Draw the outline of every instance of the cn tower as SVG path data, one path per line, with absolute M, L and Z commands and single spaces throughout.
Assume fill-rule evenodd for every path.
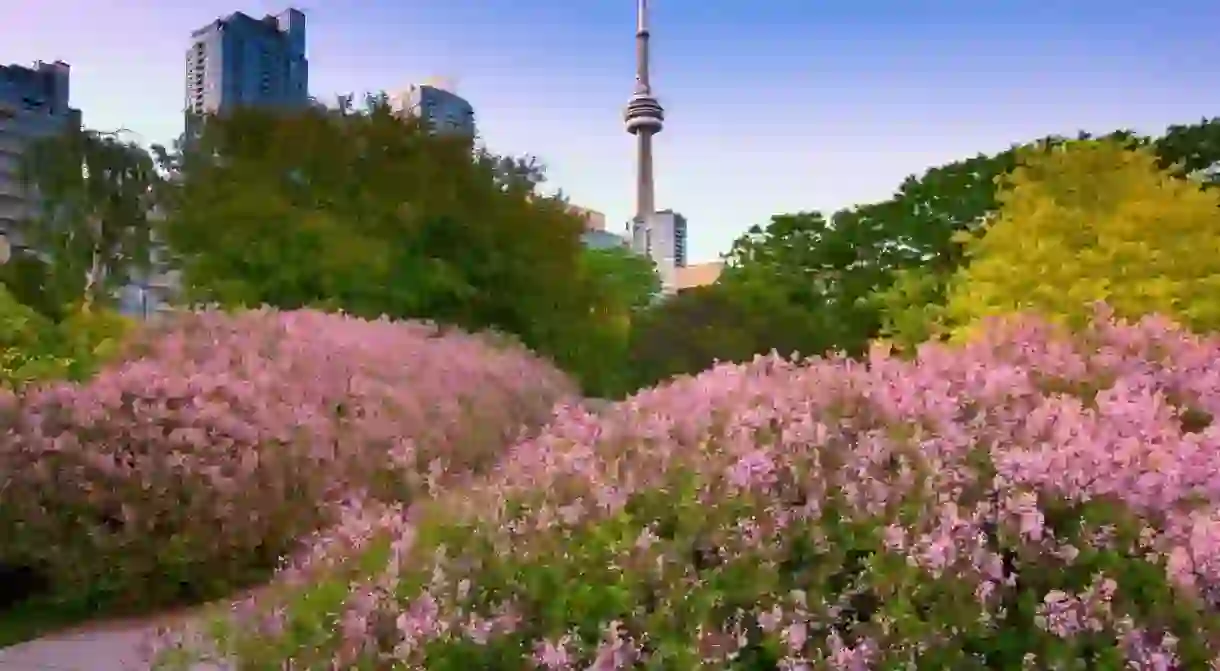
M 627 131 L 636 137 L 637 150 L 636 221 L 642 223 L 655 213 L 655 189 L 654 185 L 652 145 L 653 135 L 663 130 L 664 110 L 651 92 L 649 72 L 648 0 L 637 0 L 636 59 L 636 80 L 635 89 L 624 115 Z

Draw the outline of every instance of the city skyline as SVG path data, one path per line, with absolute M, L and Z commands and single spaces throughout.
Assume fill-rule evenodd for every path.
M 635 253 L 650 258 L 654 263 L 661 281 L 661 291 L 667 294 L 677 291 L 677 269 L 685 265 L 686 253 L 686 220 L 669 209 L 663 214 L 657 209 L 654 173 L 653 138 L 663 130 L 665 116 L 663 107 L 655 96 L 651 85 L 650 68 L 650 33 L 648 0 L 637 0 L 635 40 L 635 83 L 633 92 L 624 112 L 624 121 L 627 132 L 633 136 L 636 145 L 635 166 L 635 208 L 631 223 L 632 247 Z
M 945 0 L 923 6 L 866 0 L 829 7 L 793 0 L 775 0 L 760 8 L 727 1 L 659 0 L 650 8 L 665 36 L 653 49 L 665 105 L 681 122 L 656 137 L 656 187 L 661 205 L 679 210 L 691 220 L 690 261 L 712 260 L 747 228 L 781 212 L 828 209 L 886 198 L 905 176 L 940 164 L 1052 133 L 1103 132 L 1121 127 L 1157 134 L 1169 123 L 1188 123 L 1220 112 L 1220 45 L 1209 36 L 1220 9 L 1196 1 L 1172 0 L 1155 6 L 1082 0 L 1067 9 L 1011 2 L 980 4 Z M 612 223 L 631 219 L 634 147 L 622 130 L 622 104 L 633 63 L 628 41 L 635 6 L 626 0 L 584 6 L 547 1 L 455 0 L 402 4 L 357 0 L 341 5 L 307 5 L 311 93 L 324 101 L 340 93 L 385 90 L 440 74 L 460 79 L 460 91 L 479 112 L 479 132 L 495 152 L 536 154 L 548 167 L 551 181 L 576 203 L 604 212 Z M 169 142 L 181 128 L 183 48 L 192 30 L 238 10 L 259 17 L 297 3 L 203 0 L 188 9 L 135 0 L 99 13 L 86 1 L 17 2 L 0 41 L 0 64 L 63 60 L 73 66 L 73 106 L 83 110 L 86 125 L 105 130 L 128 128 L 150 142 Z M 63 15 L 90 16 L 90 21 L 62 21 Z

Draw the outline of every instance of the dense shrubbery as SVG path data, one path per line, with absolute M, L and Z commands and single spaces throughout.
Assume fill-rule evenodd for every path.
M 54 329 L 51 322 L 30 308 L 18 302 L 4 286 L 0 284 L 0 387 L 12 388 L 21 386 L 31 381 L 59 377 L 66 375 L 66 365 L 47 344 Z
M 35 382 L 60 379 L 80 380 L 87 378 L 101 365 L 117 354 L 131 328 L 130 321 L 117 314 L 104 310 L 73 310 L 58 324 L 18 301 L 0 284 L 0 387 L 13 389 Z
M 285 593 L 266 597 L 213 631 L 244 668 L 604 669 L 625 668 L 847 669 L 1206 668 L 1220 656 L 1220 544 L 1220 429 L 1210 421 L 1220 408 L 1220 344 L 1174 330 L 1155 318 L 1128 327 L 1103 318 L 1072 340 L 1034 322 L 1007 323 L 960 350 L 929 345 L 911 362 L 875 352 L 865 361 L 815 359 L 802 366 L 773 358 L 727 366 L 642 393 L 598 417 L 574 409 L 512 451 L 504 466 L 475 485 L 451 491 L 411 512 L 376 506 L 357 510 L 284 577 Z
M 627 364 L 634 390 L 652 386 L 678 375 L 692 375 L 708 369 L 718 362 L 742 362 L 751 360 L 754 356 L 774 351 L 786 357 L 796 353 L 822 352 L 834 342 L 825 338 L 816 320 L 806 311 L 791 304 L 732 285 L 715 284 L 690 289 L 666 299 L 636 316 L 632 322 L 627 354 Z
M 0 470 L 6 477 L 0 492 L 0 563 L 37 567 L 63 597 L 133 607 L 215 596 L 266 574 L 297 540 L 325 523 L 333 504 L 362 493 L 390 500 L 407 500 L 434 485 L 437 477 L 466 473 L 492 463 L 525 426 L 536 426 L 549 417 L 552 404 L 570 391 L 566 377 L 519 348 L 419 323 L 362 320 L 314 312 L 251 311 L 234 315 L 211 313 L 185 314 L 163 326 L 141 331 L 122 358 L 86 383 L 42 385 L 5 397 L 0 415 Z

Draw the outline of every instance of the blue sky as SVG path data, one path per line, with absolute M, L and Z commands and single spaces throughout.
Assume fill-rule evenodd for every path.
M 1130 127 L 1146 132 L 1220 113 L 1220 6 L 1211 0 L 1074 0 L 1065 3 L 1046 0 L 653 0 L 654 90 L 667 108 L 667 126 L 656 142 L 658 205 L 682 211 L 690 219 L 692 259 L 713 260 L 747 227 L 782 212 L 841 207 L 885 198 L 905 176 L 951 160 L 1050 133 Z M 394 89 L 440 74 L 456 80 L 458 91 L 474 103 L 482 136 L 497 152 L 534 154 L 548 166 L 551 185 L 563 189 L 575 203 L 603 211 L 618 230 L 633 209 L 632 149 L 620 116 L 633 84 L 633 0 L 310 0 L 295 5 L 307 11 L 312 94 L 327 100 L 339 92 Z M 257 15 L 285 8 L 281 0 L 197 0 L 187 4 L 160 0 L 0 0 L 0 64 L 62 59 L 73 65 L 73 98 L 91 128 L 129 128 L 150 142 L 166 142 L 180 130 L 185 56 L 190 31 L 236 9 Z

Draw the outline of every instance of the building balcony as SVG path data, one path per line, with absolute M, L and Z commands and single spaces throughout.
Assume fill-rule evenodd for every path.
M 0 201 L 7 200 L 15 200 L 23 203 L 28 198 L 28 191 L 17 179 L 9 178 L 7 179 L 0 179 Z

